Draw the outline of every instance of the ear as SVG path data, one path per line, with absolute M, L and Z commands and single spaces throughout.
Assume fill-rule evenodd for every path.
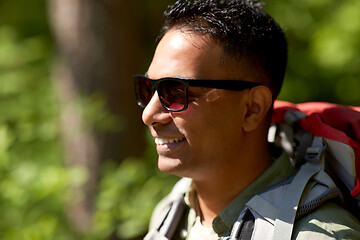
M 244 120 L 243 129 L 245 132 L 249 132 L 254 130 L 258 128 L 265 118 L 272 103 L 272 95 L 271 91 L 268 87 L 264 86 L 259 86 L 254 88 L 253 88 L 249 91 L 247 105 L 247 111 Z

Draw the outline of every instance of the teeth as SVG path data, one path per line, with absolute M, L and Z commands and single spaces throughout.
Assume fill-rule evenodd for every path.
M 176 142 L 178 142 L 184 140 L 184 138 L 155 138 L 155 142 L 157 145 L 170 144 Z

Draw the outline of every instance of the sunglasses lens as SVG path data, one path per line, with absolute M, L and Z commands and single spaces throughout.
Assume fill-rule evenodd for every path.
M 146 107 L 146 106 L 150 101 L 154 93 L 154 92 L 153 88 L 151 84 L 146 78 L 138 77 L 135 80 L 135 88 L 138 105 L 142 107 Z
M 158 94 L 162 103 L 164 104 L 167 109 L 174 111 L 180 111 L 185 107 L 187 99 L 186 94 L 186 90 L 184 85 L 181 81 L 171 80 L 164 80 L 166 81 L 161 81 L 158 86 Z

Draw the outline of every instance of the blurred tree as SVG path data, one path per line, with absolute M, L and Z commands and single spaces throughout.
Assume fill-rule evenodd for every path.
M 102 154 L 102 149 L 103 141 L 99 137 L 93 124 L 94 116 L 88 116 L 90 119 L 85 118 L 86 113 L 80 104 L 83 96 L 91 96 L 94 92 L 103 88 L 102 83 L 106 82 L 108 74 L 108 59 L 106 55 L 105 42 L 103 7 L 95 2 L 91 1 L 85 3 L 73 0 L 67 1 L 49 0 L 51 22 L 58 47 L 59 56 L 54 75 L 55 87 L 57 91 L 60 102 L 61 124 L 61 131 L 65 148 L 67 165 L 70 167 L 78 167 L 84 170 L 86 177 L 84 183 L 73 189 L 73 195 L 68 206 L 68 214 L 77 227 L 83 231 L 87 231 L 91 226 L 93 203 L 97 188 L 98 176 L 98 171 Z M 88 104 L 93 104 L 90 99 Z
M 143 126 L 138 119 L 139 112 L 136 106 L 132 88 L 131 75 L 135 72 L 140 62 L 137 57 L 142 48 L 142 39 L 136 31 L 140 29 L 139 22 L 139 12 L 135 11 L 137 3 L 136 1 L 92 1 L 70 0 L 49 0 L 50 17 L 59 55 L 54 78 L 61 106 L 62 133 L 66 154 L 66 159 L 69 166 L 83 167 L 87 178 L 84 184 L 78 188 L 74 189 L 74 197 L 69 206 L 69 214 L 78 227 L 84 231 L 90 230 L 100 166 L 103 160 L 109 159 L 120 161 L 127 156 L 136 155 L 142 152 L 144 144 L 143 137 Z

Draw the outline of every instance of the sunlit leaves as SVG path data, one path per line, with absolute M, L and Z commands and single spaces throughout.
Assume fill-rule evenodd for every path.
M 59 140 L 59 134 L 57 114 L 57 104 L 50 79 L 50 70 L 52 55 L 52 44 L 46 28 L 42 33 L 38 32 L 40 25 L 32 29 L 29 20 L 20 27 L 22 21 L 27 21 L 22 14 L 16 15 L 17 11 L 13 12 L 11 16 L 5 13 L 6 9 L 0 8 L 0 53 L 0 208 L 2 215 L 0 223 L 0 238 L 9 240 L 22 239 L 53 239 L 55 235 L 59 239 L 70 239 L 73 234 L 65 218 L 64 209 L 66 200 L 69 196 L 68 190 L 75 178 L 62 162 L 62 155 Z M 43 12 L 37 15 L 44 15 L 45 9 L 33 2 L 32 6 L 36 11 L 32 13 L 36 15 L 38 10 Z M 0 7 L 6 6 L 10 8 L 17 4 L 13 1 L 2 1 Z M 22 5 L 19 9 L 24 9 Z
M 148 227 L 151 214 L 153 209 L 163 196 L 169 192 L 176 181 L 177 177 L 166 175 L 157 170 L 157 163 L 152 140 L 149 135 L 149 147 L 142 159 L 130 158 L 123 161 L 120 166 L 116 167 L 111 162 L 104 165 L 102 178 L 96 207 L 94 236 L 98 239 L 106 239 L 109 234 L 115 234 L 120 239 L 130 239 L 145 232 Z
M 333 0 L 321 0 L 317 1 L 307 0 L 296 1 L 292 0 L 287 0 L 281 2 L 269 0 L 267 8 L 274 17 L 284 28 L 289 40 L 289 61 L 288 70 L 283 90 L 280 96 L 281 99 L 297 102 L 308 101 L 327 101 L 355 105 L 360 105 L 360 101 L 355 95 L 358 84 L 354 84 L 354 80 L 352 80 L 352 86 L 350 91 L 350 82 L 343 79 L 357 79 L 360 74 L 360 58 L 358 54 L 360 51 L 360 2 L 356 0 L 339 1 Z

